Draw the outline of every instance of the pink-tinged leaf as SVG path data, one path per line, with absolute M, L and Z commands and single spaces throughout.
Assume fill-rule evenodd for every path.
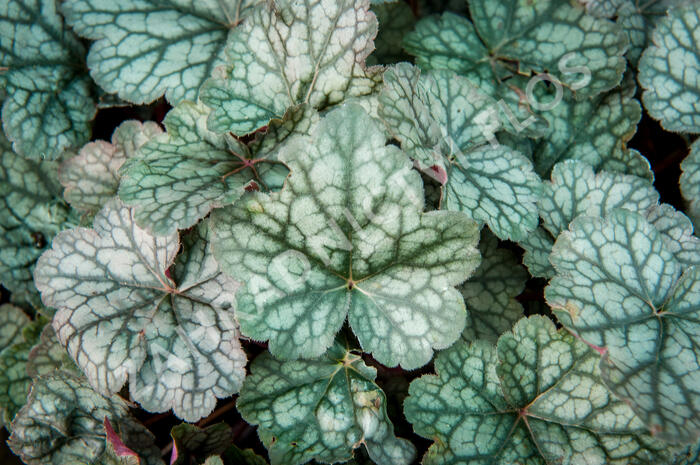
M 447 173 L 443 167 L 436 165 L 431 166 L 428 174 L 442 185 L 445 185 L 447 182 Z
M 112 426 L 107 417 L 104 417 L 104 426 L 106 434 L 106 439 L 112 446 L 115 452 L 118 457 L 135 457 L 138 464 L 142 463 L 137 453 L 132 450 L 127 446 L 124 443 L 117 433 L 114 430 Z

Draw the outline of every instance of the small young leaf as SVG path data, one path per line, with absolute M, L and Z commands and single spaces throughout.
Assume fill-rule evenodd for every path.
M 688 205 L 688 214 L 693 221 L 696 230 L 700 231 L 700 139 L 694 142 L 691 146 L 689 155 L 681 163 L 682 174 L 680 178 L 680 189 Z
M 495 129 L 488 126 L 492 111 L 498 111 L 496 103 L 467 79 L 446 71 L 435 71 L 421 75 L 418 69 L 407 64 L 400 64 L 384 72 L 385 86 L 380 95 L 379 116 L 384 120 L 393 136 L 400 141 L 404 150 L 416 161 L 424 172 L 447 176 L 439 181 L 443 184 L 442 205 L 447 210 L 462 211 L 479 221 L 486 222 L 494 233 L 501 238 L 520 240 L 537 225 L 536 202 L 540 192 L 540 181 L 534 172 L 531 162 L 521 154 L 504 145 L 492 146 L 486 144 Z
M 180 244 L 176 234 L 164 237 L 155 237 L 136 226 L 131 209 L 113 199 L 98 213 L 93 222 L 93 229 L 78 228 L 63 232 L 54 239 L 52 249 L 44 253 L 37 264 L 35 279 L 45 305 L 58 309 L 52 324 L 59 338 L 97 391 L 107 394 L 119 391 L 129 376 L 131 396 L 147 410 L 161 412 L 172 408 L 177 416 L 189 421 L 195 421 L 211 412 L 218 398 L 226 397 L 238 391 L 245 373 L 246 356 L 241 349 L 231 307 L 237 283 L 220 273 L 210 253 L 206 223 L 184 237 L 184 251 L 176 258 Z
M 244 135 L 266 125 L 272 118 L 280 118 L 288 108 L 296 104 L 307 103 L 318 109 L 343 101 L 347 97 L 370 94 L 381 77 L 378 69 L 365 69 L 364 59 L 373 51 L 373 39 L 378 31 L 376 17 L 369 10 L 369 0 L 313 0 L 302 2 L 280 0 L 273 3 L 265 2 L 254 10 L 246 21 L 232 32 L 227 47 L 230 67 L 205 83 L 201 90 L 201 100 L 214 109 L 209 117 L 209 129 L 221 133 L 230 131 L 237 135 Z
M 135 208 L 135 217 L 138 224 L 158 235 L 166 235 L 193 226 L 213 209 L 230 204 L 241 196 L 246 189 L 254 185 L 263 190 L 279 188 L 289 170 L 276 159 L 279 148 L 291 134 L 307 132 L 317 119 L 315 111 L 307 106 L 290 109 L 283 119 L 271 122 L 269 129 L 249 147 L 230 134 L 218 135 L 206 129 L 206 119 L 210 112 L 207 107 L 184 100 L 169 112 L 164 122 L 168 132 L 150 140 L 138 150 L 136 155 L 125 162 L 121 172 L 123 176 L 119 189 L 119 196 L 125 203 Z
M 222 422 L 203 429 L 196 426 L 184 423 L 174 427 L 171 431 L 171 436 L 173 439 L 173 447 L 171 456 L 170 465 L 188 465 L 192 463 L 201 464 L 210 456 L 217 456 L 223 453 L 233 442 L 233 434 L 230 426 Z
M 557 331 L 553 323 L 545 317 L 534 316 L 518 322 L 512 332 L 499 337 L 497 349 L 481 341 L 468 345 L 462 341 L 437 356 L 435 363 L 436 375 L 426 375 L 412 382 L 404 406 L 406 417 L 419 435 L 435 441 L 423 458 L 423 465 L 454 464 L 552 464 L 571 465 L 587 463 L 617 465 L 661 463 L 667 457 L 665 445 L 647 435 L 644 426 L 625 403 L 615 398 L 601 382 L 597 354 L 585 344 L 563 330 Z
M 528 275 L 526 270 L 521 266 L 517 257 L 511 252 L 502 248 L 498 248 L 498 240 L 487 231 L 483 230 L 479 247 L 482 257 L 482 262 L 473 275 L 458 288 L 461 292 L 468 310 L 469 318 L 463 336 L 467 341 L 479 338 L 494 343 L 502 333 L 511 329 L 514 323 L 523 316 L 523 306 L 514 299 L 524 290 Z
M 84 59 L 85 51 L 77 37 L 65 27 L 58 13 L 56 0 L 4 0 L 0 6 L 0 67 L 8 68 L 0 72 L 0 87 L 5 87 L 7 95 L 2 108 L 3 127 L 17 154 L 34 159 L 55 159 L 67 148 L 79 147 L 89 139 L 91 122 L 95 114 L 94 89 L 88 76 Z
M 700 326 L 698 319 L 700 296 L 700 267 L 686 267 L 676 260 L 658 231 L 639 214 L 624 210 L 614 210 L 605 218 L 580 217 L 557 239 L 550 259 L 558 273 L 545 290 L 546 299 L 561 323 L 588 342 L 605 350 L 603 365 L 605 383 L 619 396 L 629 403 L 654 434 L 671 442 L 689 442 L 697 440 L 700 432 L 700 365 L 695 349 L 700 343 Z
M 196 99 L 199 88 L 215 67 L 224 63 L 223 49 L 227 38 L 235 28 L 261 0 L 185 1 L 154 2 L 145 0 L 68 0 L 62 5 L 66 20 L 80 35 L 97 41 L 91 46 L 88 61 L 92 77 L 105 90 L 133 103 L 149 103 L 165 94 L 169 102 L 174 105 L 184 99 Z
M 383 392 L 375 383 L 376 370 L 366 365 L 359 356 L 337 341 L 324 356 L 316 360 L 280 362 L 266 353 L 256 358 L 242 388 L 237 406 L 245 420 L 260 427 L 261 437 L 269 452 L 272 465 L 295 465 L 305 463 L 313 459 L 325 463 L 344 462 L 352 458 L 354 449 L 363 444 L 373 461 L 379 465 L 409 465 L 416 453 L 412 443 L 394 436 L 393 426 L 386 413 L 386 398 Z
M 413 369 L 428 363 L 434 350 L 450 346 L 463 331 L 466 314 L 463 299 L 454 286 L 464 281 L 478 265 L 478 226 L 461 212 L 423 212 L 423 191 L 418 173 L 412 170 L 408 158 L 395 146 L 386 146 L 384 134 L 360 106 L 347 104 L 326 114 L 311 136 L 297 136 L 285 146 L 279 158 L 292 169 L 282 192 L 267 195 L 255 193 L 233 206 L 213 211 L 211 220 L 215 256 L 223 271 L 246 285 L 237 294 L 237 315 L 243 334 L 257 340 L 270 340 L 270 352 L 284 359 L 320 356 L 331 344 L 346 317 L 364 349 L 385 365 Z
M 142 123 L 134 120 L 124 121 L 114 132 L 111 143 L 104 141 L 91 142 L 82 147 L 79 153 L 61 164 L 59 170 L 59 180 L 65 188 L 64 196 L 73 208 L 93 215 L 98 211 L 116 194 L 119 183 L 119 169 L 126 160 L 134 156 L 138 148 L 151 138 L 163 132 L 158 124 L 151 122 Z
M 700 36 L 697 31 L 700 21 L 700 4 L 691 1 L 688 5 L 670 10 L 667 16 L 660 21 L 652 36 L 653 44 L 644 51 L 639 64 L 639 81 L 644 90 L 642 98 L 645 107 L 649 114 L 660 121 L 662 125 L 667 131 L 700 133 Z
M 61 373 L 39 378 L 33 386 L 26 405 L 18 413 L 12 425 L 12 434 L 8 442 L 9 446 L 27 465 L 112 464 L 123 463 L 113 458 L 115 451 L 106 443 L 107 435 L 104 425 L 108 423 L 123 443 L 143 459 L 142 465 L 162 465 L 160 451 L 153 443 L 154 438 L 150 432 L 130 416 L 127 404 L 117 396 L 106 398 L 95 392 L 85 380 L 66 373 Z

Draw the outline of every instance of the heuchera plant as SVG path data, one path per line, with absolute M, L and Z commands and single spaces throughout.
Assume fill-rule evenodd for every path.
M 519 465 L 700 465 L 700 241 L 692 228 L 700 226 L 700 112 L 700 2 L 684 0 L 410 0 L 0 0 L 0 282 L 0 413 L 9 449 L 27 465 L 296 465 L 305 463 Z M 0 461 L 15 461 L 5 449 Z

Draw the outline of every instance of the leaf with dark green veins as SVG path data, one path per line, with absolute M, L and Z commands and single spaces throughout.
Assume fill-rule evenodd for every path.
M 324 356 L 316 360 L 280 362 L 265 352 L 252 363 L 250 375 L 246 379 L 236 406 L 246 421 L 259 426 L 263 442 L 268 449 L 272 465 L 293 465 L 305 463 L 313 459 L 325 463 L 344 462 L 352 458 L 354 449 L 364 445 L 372 460 L 379 465 L 409 465 L 416 454 L 412 443 L 394 436 L 393 426 L 386 413 L 386 398 L 383 391 L 375 384 L 376 370 L 366 365 L 360 356 L 337 341 Z
M 525 284 L 528 278 L 527 271 L 521 266 L 517 257 L 509 250 L 498 247 L 498 240 L 485 229 L 482 233 L 479 249 L 482 255 L 482 263 L 473 275 L 459 287 L 468 310 L 469 319 L 463 335 L 466 340 L 483 339 L 494 343 L 502 333 L 511 329 L 514 323 L 523 316 L 523 306 L 514 299 L 525 289 Z
M 173 447 L 170 461 L 170 465 L 188 465 L 193 463 L 200 464 L 204 462 L 208 457 L 222 454 L 233 443 L 233 433 L 231 427 L 224 422 L 202 428 L 184 423 L 174 427 L 171 431 L 171 436 L 173 439 Z
M 547 246 L 551 252 L 551 246 L 560 233 L 568 229 L 569 223 L 580 215 L 603 216 L 614 209 L 622 208 L 644 214 L 648 209 L 657 205 L 659 197 L 652 184 L 646 180 L 635 176 L 612 173 L 604 171 L 595 174 L 591 166 L 583 162 L 574 160 L 559 163 L 553 168 L 550 182 L 546 182 L 542 196 L 538 204 L 543 224 L 541 231 L 533 234 L 520 243 L 527 252 L 524 261 L 534 276 L 551 277 L 554 271 L 549 264 Z
M 196 99 L 199 88 L 210 75 L 214 67 L 224 64 L 224 48 L 227 39 L 239 24 L 261 0 L 243 0 L 199 1 L 171 0 L 160 2 L 141 0 L 67 0 L 62 7 L 67 22 L 82 36 L 95 40 L 90 49 L 88 61 L 92 76 L 103 89 L 133 103 L 150 103 L 164 94 L 173 106 L 184 99 Z
M 85 380 L 66 373 L 62 373 L 39 378 L 33 386 L 26 405 L 20 410 L 12 424 L 12 434 L 8 442 L 11 449 L 28 465 L 90 465 L 94 464 L 115 465 L 119 462 L 114 459 L 114 451 L 106 443 L 105 419 L 107 420 L 126 446 L 137 452 L 143 460 L 142 465 L 162 465 L 160 451 L 153 443 L 154 438 L 148 430 L 130 416 L 127 403 L 117 396 L 106 398 L 95 392 Z
M 668 131 L 681 132 L 700 133 L 700 31 L 700 4 L 690 1 L 688 5 L 670 10 L 665 18 L 660 20 L 652 36 L 653 43 L 644 52 L 639 63 L 639 81 L 644 90 L 642 98 L 645 108 L 651 116 L 660 121 L 662 126 Z
M 54 239 L 52 248 L 43 254 L 37 265 L 35 279 L 45 305 L 59 309 L 52 322 L 58 337 L 95 388 L 103 394 L 118 392 L 129 377 L 131 397 L 147 410 L 161 412 L 172 408 L 177 416 L 189 421 L 195 421 L 209 414 L 214 408 L 217 398 L 227 397 L 237 392 L 245 374 L 246 357 L 240 345 L 232 308 L 236 283 L 219 272 L 210 250 L 206 223 L 183 237 L 183 251 L 176 257 L 181 246 L 177 234 L 161 237 L 154 236 L 135 225 L 132 210 L 122 205 L 115 199 L 107 204 L 94 218 L 93 229 L 77 228 L 63 232 Z
M 59 169 L 59 180 L 65 188 L 64 196 L 74 209 L 93 214 L 100 210 L 117 192 L 119 184 L 119 169 L 128 158 L 134 157 L 137 149 L 151 138 L 163 132 L 159 125 L 154 122 L 143 123 L 133 120 L 122 122 L 113 133 L 111 143 L 99 140 L 87 144 L 81 148 L 79 153 L 63 162 Z
M 421 76 L 419 69 L 407 64 L 400 64 L 384 72 L 385 86 L 380 95 L 379 116 L 384 120 L 393 136 L 401 142 L 403 148 L 419 165 L 424 172 L 433 173 L 443 184 L 441 205 L 444 209 L 464 212 L 476 220 L 486 223 L 498 237 L 517 240 L 522 238 L 537 225 L 536 203 L 541 187 L 539 179 L 533 170 L 532 163 L 523 155 L 505 145 L 488 145 L 497 128 L 490 127 L 492 111 L 499 111 L 495 102 L 467 79 L 446 71 L 434 71 Z
M 487 0 L 470 0 L 469 5 L 472 22 L 451 13 L 445 13 L 442 18 L 428 17 L 419 22 L 415 31 L 406 36 L 404 43 L 408 52 L 417 57 L 418 66 L 430 69 L 450 69 L 462 75 L 488 77 L 496 82 L 515 73 L 526 74 L 548 72 L 554 80 L 576 91 L 580 97 L 589 97 L 611 88 L 619 83 L 625 67 L 623 55 L 627 47 L 627 40 L 623 32 L 610 21 L 587 15 L 583 7 L 574 3 L 555 0 L 538 1 L 534 3 L 517 0 L 494 2 Z M 591 79 L 584 83 L 579 68 L 586 68 L 590 73 Z
M 644 426 L 625 403 L 615 398 L 602 383 L 598 366 L 599 356 L 585 344 L 563 330 L 558 331 L 550 320 L 540 315 L 519 321 L 512 332 L 499 337 L 497 349 L 481 340 L 470 345 L 462 341 L 437 356 L 435 363 L 436 375 L 426 375 L 412 382 L 404 407 L 406 417 L 419 435 L 435 441 L 423 458 L 423 465 L 452 464 L 499 464 L 559 465 L 590 464 L 620 465 L 661 463 L 667 456 L 664 444 L 647 435 Z
M 636 66 L 643 51 L 649 44 L 652 32 L 659 20 L 666 14 L 667 10 L 684 4 L 688 0 L 578 0 L 585 5 L 588 12 L 596 17 L 616 18 L 616 21 L 628 35 L 630 42 L 630 47 L 626 55 L 632 65 Z
M 243 334 L 257 340 L 269 340 L 271 354 L 287 359 L 318 356 L 324 353 L 347 317 L 364 350 L 386 365 L 416 368 L 428 363 L 434 350 L 450 346 L 463 330 L 466 314 L 463 299 L 454 286 L 464 281 L 478 265 L 478 226 L 463 213 L 443 211 L 424 213 L 422 185 L 408 158 L 396 146 L 386 145 L 385 135 L 360 106 L 347 104 L 326 114 L 311 136 L 297 136 L 283 148 L 280 158 L 292 170 L 282 191 L 268 195 L 256 193 L 227 208 L 213 211 L 211 221 L 215 257 L 224 272 L 246 285 L 237 292 L 237 316 Z
M 696 229 L 700 232 L 700 140 L 696 140 L 691 146 L 689 155 L 685 158 L 681 164 L 682 174 L 680 178 L 680 189 L 688 205 L 688 214 L 692 219 Z
M 653 433 L 670 442 L 695 442 L 700 434 L 700 365 L 696 348 L 700 345 L 700 325 L 698 317 L 700 298 L 700 267 L 686 267 L 676 259 L 659 232 L 639 214 L 623 210 L 614 210 L 605 218 L 580 217 L 557 239 L 550 259 L 558 272 L 545 291 L 547 301 L 562 324 L 605 352 L 602 368 L 605 381 L 612 391 L 629 403 Z
M 272 122 L 268 131 L 252 149 L 228 133 L 220 135 L 207 130 L 206 120 L 210 110 L 203 105 L 184 101 L 169 112 L 164 122 L 167 132 L 151 139 L 138 150 L 135 156 L 126 160 L 121 171 L 122 177 L 119 189 L 119 196 L 125 203 L 135 208 L 135 217 L 138 224 L 158 235 L 168 235 L 179 229 L 189 228 L 215 208 L 230 204 L 241 196 L 248 187 L 256 186 L 264 190 L 279 187 L 288 171 L 276 158 L 277 151 L 286 138 L 296 131 L 303 133 L 311 126 L 317 117 L 312 109 L 301 107 L 289 111 L 284 120 Z
M 96 111 L 94 99 L 95 89 L 88 76 L 84 58 L 85 51 L 77 37 L 67 29 L 58 13 L 56 0 L 4 0 L 0 6 L 0 67 L 5 68 L 0 74 L 0 87 L 4 87 L 7 94 L 2 107 L 3 128 L 18 154 L 32 159 L 55 159 L 67 148 L 79 147 L 89 139 L 91 123 Z
M 673 207 L 667 204 L 661 204 L 648 209 L 645 213 L 645 217 L 661 235 L 665 243 L 667 249 L 673 254 L 675 259 L 686 267 L 700 265 L 700 238 L 693 234 L 693 225 L 688 217 L 680 211 L 676 211 Z
M 36 260 L 50 243 L 54 235 L 69 224 L 71 219 L 69 209 L 61 197 L 61 188 L 56 178 L 57 166 L 56 162 L 46 161 L 38 162 L 26 159 L 13 152 L 4 134 L 0 130 L 0 281 L 12 294 L 15 301 L 26 301 L 37 307 L 39 298 L 32 278 L 32 274 Z
M 201 100 L 213 109 L 209 119 L 209 129 L 221 133 L 230 131 L 237 135 L 244 135 L 266 125 L 272 118 L 280 118 L 290 106 L 305 103 L 319 109 L 338 103 L 349 97 L 370 94 L 381 79 L 380 68 L 366 69 L 364 61 L 374 48 L 373 40 L 377 33 L 377 19 L 369 10 L 369 0 L 313 0 L 302 2 L 279 0 L 273 3 L 265 2 L 254 10 L 246 21 L 232 32 L 227 47 L 229 66 L 204 84 L 201 90 Z
M 626 161 L 627 143 L 635 133 L 642 114 L 640 103 L 634 98 L 636 87 L 632 79 L 625 79 L 621 87 L 586 100 L 577 100 L 571 92 L 565 91 L 561 102 L 548 111 L 542 111 L 541 115 L 549 122 L 549 131 L 536 145 L 534 156 L 535 166 L 539 174 L 546 176 L 557 162 L 567 160 L 581 160 L 593 166 L 595 170 L 606 169 L 633 174 L 644 175 L 646 170 L 640 173 L 633 170 L 637 167 Z M 546 101 L 543 91 L 534 93 L 542 101 Z M 538 86 L 537 91 L 545 88 Z

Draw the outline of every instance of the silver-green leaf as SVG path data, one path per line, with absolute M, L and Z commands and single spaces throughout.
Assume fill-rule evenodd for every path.
M 135 224 L 132 210 L 113 199 L 95 217 L 92 229 L 78 228 L 63 232 L 54 239 L 52 248 L 41 256 L 35 272 L 35 281 L 45 305 L 59 309 L 52 322 L 58 337 L 98 392 L 109 394 L 119 391 L 129 377 L 131 396 L 147 410 L 158 412 L 173 409 L 176 415 L 188 421 L 195 421 L 207 415 L 214 409 L 217 398 L 227 397 L 238 391 L 245 373 L 246 357 L 240 346 L 232 308 L 236 283 L 219 272 L 211 254 L 206 223 L 183 238 L 183 251 L 176 257 L 181 244 L 176 234 L 160 237 L 153 236 Z
M 305 463 L 313 459 L 323 463 L 345 462 L 353 458 L 353 450 L 364 445 L 371 459 L 378 465 L 409 465 L 415 456 L 415 447 L 408 441 L 396 437 L 386 411 L 387 397 L 375 382 L 376 370 L 366 365 L 359 355 L 337 341 L 326 354 L 317 360 L 280 362 L 267 353 L 260 355 L 252 364 L 250 374 L 244 383 L 237 406 L 246 421 L 259 426 L 261 439 L 268 449 L 272 465 L 295 465 Z
M 668 457 L 665 444 L 655 440 L 647 434 L 643 424 L 628 406 L 609 392 L 601 381 L 597 353 L 563 329 L 558 331 L 547 317 L 534 316 L 517 323 L 512 331 L 501 336 L 496 348 L 482 341 L 469 345 L 462 341 L 437 356 L 435 363 L 436 375 L 426 375 L 412 382 L 404 406 L 406 417 L 419 435 L 435 441 L 423 458 L 423 465 L 453 464 L 468 465 L 494 464 L 563 465 L 594 464 L 619 465 L 663 463 Z
M 379 68 L 366 69 L 364 61 L 374 48 L 373 39 L 377 33 L 377 19 L 369 9 L 369 0 L 314 0 L 303 2 L 280 0 L 273 3 L 265 2 L 254 10 L 246 21 L 230 35 L 227 48 L 229 66 L 217 73 L 201 88 L 201 100 L 213 109 L 209 119 L 209 129 L 221 133 L 230 131 L 237 135 L 244 135 L 266 125 L 272 118 L 281 118 L 285 111 L 293 105 L 307 103 L 318 109 L 340 102 L 349 97 L 370 94 L 381 77 Z
M 0 67 L 6 68 L 0 74 L 0 86 L 5 88 L 6 94 L 2 109 L 3 128 L 17 153 L 32 159 L 57 159 L 65 148 L 75 148 L 84 144 L 90 137 L 91 122 L 96 112 L 94 87 L 89 78 L 85 61 L 85 50 L 77 37 L 63 24 L 63 20 L 57 11 L 58 0 L 4 0 L 0 7 Z
M 545 290 L 546 299 L 563 325 L 605 353 L 602 366 L 605 382 L 617 395 L 626 400 L 654 434 L 671 442 L 693 442 L 700 436 L 700 365 L 697 349 L 700 344 L 700 325 L 698 315 L 700 307 L 700 267 L 688 267 L 676 260 L 660 233 L 641 215 L 625 210 L 613 210 L 606 218 L 580 217 L 557 239 L 550 259 L 558 273 Z
M 144 0 L 67 0 L 62 8 L 68 22 L 80 36 L 94 40 L 88 56 L 88 64 L 93 78 L 103 89 L 133 103 L 149 103 L 164 95 L 173 106 L 184 99 L 196 100 L 200 86 L 209 78 L 215 67 L 224 64 L 224 49 L 227 39 L 239 23 L 244 20 L 261 0 L 200 0 L 196 1 L 170 0 L 159 2 Z
M 478 226 L 463 213 L 440 211 L 423 213 L 422 182 L 406 156 L 397 148 L 386 144 L 384 133 L 360 106 L 347 104 L 332 111 L 322 119 L 311 136 L 297 136 L 283 148 L 280 158 L 292 171 L 280 193 L 249 195 L 233 206 L 214 211 L 211 220 L 215 256 L 223 271 L 246 285 L 237 293 L 237 316 L 243 334 L 257 340 L 269 340 L 271 354 L 286 359 L 320 356 L 331 344 L 346 316 L 363 349 L 385 365 L 414 369 L 429 362 L 434 349 L 446 348 L 458 338 L 466 321 L 464 302 L 454 286 L 464 281 L 478 265 Z

